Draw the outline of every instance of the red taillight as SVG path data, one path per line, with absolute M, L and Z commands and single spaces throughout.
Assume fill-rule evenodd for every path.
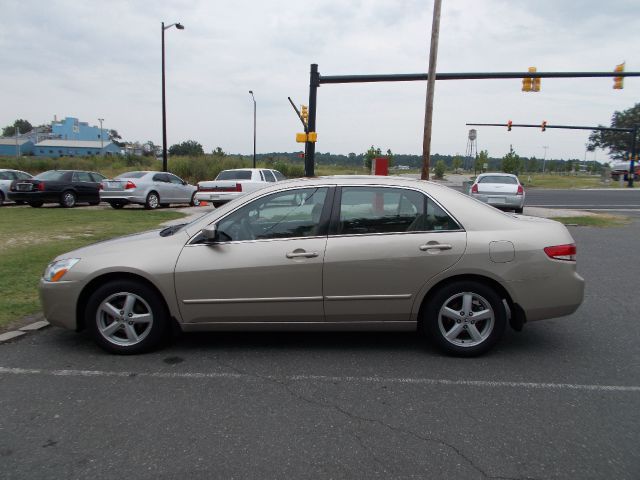
M 98 185 L 99 190 L 103 190 L 104 189 L 104 185 L 101 183 L 99 183 L 99 187 Z
M 473 184 L 471 188 L 471 193 L 478 193 L 478 186 L 477 184 Z
M 522 186 L 523 185 L 518 185 L 517 191 L 517 195 L 522 195 L 524 194 L 524 190 Z
M 136 187 L 136 185 L 131 181 L 127 181 L 126 186 L 125 184 L 125 189 L 135 189 Z
M 236 183 L 236 186 L 235 191 L 240 192 L 242 192 L 242 184 L 240 183 Z
M 44 191 L 45 189 L 45 184 L 44 182 L 40 182 L 37 187 L 38 191 Z
M 575 261 L 576 257 L 577 249 L 575 244 L 564 244 L 566 245 L 561 245 L 545 247 L 544 250 L 548 257 L 558 260 Z

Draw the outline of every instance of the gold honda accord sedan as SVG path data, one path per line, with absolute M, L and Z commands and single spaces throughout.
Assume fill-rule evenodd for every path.
M 60 256 L 47 266 L 39 287 L 46 318 L 53 324 L 76 330 L 87 329 L 99 345 L 112 353 L 136 354 L 159 346 L 175 324 L 185 332 L 233 330 L 351 330 L 419 331 L 446 353 L 468 357 L 486 352 L 498 342 L 507 324 L 519 331 L 526 322 L 572 314 L 583 301 L 584 280 L 576 273 L 576 244 L 565 226 L 555 221 L 505 213 L 447 187 L 430 182 L 392 177 L 344 177 L 289 180 L 241 197 L 189 223 L 101 242 Z

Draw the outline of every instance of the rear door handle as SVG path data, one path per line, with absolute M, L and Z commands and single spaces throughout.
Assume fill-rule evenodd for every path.
M 430 244 L 425 244 L 420 246 L 419 249 L 422 251 L 433 250 L 431 249 L 440 250 L 450 250 L 453 248 L 452 245 L 448 244 L 444 244 L 434 243 L 432 244 L 428 243 Z
M 297 258 L 311 258 L 318 257 L 320 253 L 316 252 L 309 252 L 297 250 L 294 251 L 288 253 L 287 252 L 286 257 L 290 259 Z

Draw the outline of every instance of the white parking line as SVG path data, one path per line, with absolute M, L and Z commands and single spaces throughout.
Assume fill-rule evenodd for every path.
M 313 375 L 267 376 L 246 373 L 204 372 L 140 372 L 118 371 L 84 370 L 53 370 L 0 367 L 0 374 L 21 375 L 42 375 L 72 377 L 115 377 L 138 378 L 182 379 L 261 379 L 269 381 L 286 382 L 304 382 L 309 381 L 338 383 L 379 383 L 428 385 L 441 386 L 467 386 L 487 388 L 506 388 L 552 390 L 574 390 L 608 392 L 629 392 L 640 393 L 640 386 L 605 385 L 559 383 L 547 383 L 500 381 L 462 380 L 419 378 L 370 377 Z

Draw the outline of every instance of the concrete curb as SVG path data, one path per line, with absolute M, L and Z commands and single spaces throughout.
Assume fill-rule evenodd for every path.
M 10 331 L 0 334 L 0 344 L 8 342 L 21 337 L 27 334 L 27 332 L 40 330 L 51 325 L 47 320 L 42 320 L 27 325 L 18 329 L 19 330 Z

